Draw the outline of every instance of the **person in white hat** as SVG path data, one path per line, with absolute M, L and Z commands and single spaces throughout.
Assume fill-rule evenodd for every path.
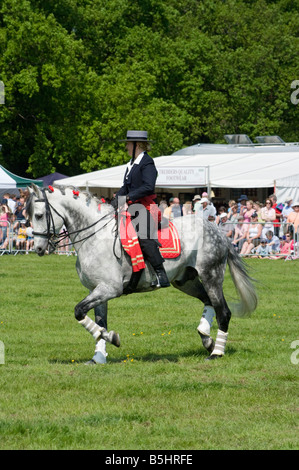
M 209 204 L 209 199 L 205 197 L 200 200 L 200 206 L 198 212 L 195 214 L 208 220 L 209 216 L 215 217 L 215 212 L 214 207 Z
M 287 196 L 285 200 L 285 204 L 282 211 L 282 222 L 285 223 L 287 222 L 287 218 L 289 214 L 293 211 L 292 206 L 292 200 L 293 200 L 291 196 Z
M 122 204 L 124 199 L 127 202 L 132 222 L 138 235 L 140 247 L 144 256 L 144 259 L 149 261 L 153 268 L 157 276 L 160 287 L 168 287 L 170 284 L 167 275 L 163 266 L 164 260 L 159 250 L 158 236 L 157 233 L 158 220 L 153 221 L 153 213 L 158 214 L 158 205 L 156 212 L 153 209 L 157 203 L 155 192 L 155 186 L 158 173 L 153 159 L 148 155 L 149 143 L 147 131 L 133 130 L 129 130 L 125 139 L 127 152 L 131 158 L 127 165 L 122 186 L 116 194 L 114 199 L 110 202 L 115 209 Z M 128 288 L 125 293 L 130 293 L 136 290 L 142 271 L 133 272 Z M 146 209 L 144 214 L 134 208 L 134 203 L 142 204 Z
M 200 209 L 201 205 L 200 204 L 201 196 L 199 195 L 195 195 L 193 199 L 192 200 L 193 204 L 194 204 L 193 208 L 193 212 L 196 214 Z

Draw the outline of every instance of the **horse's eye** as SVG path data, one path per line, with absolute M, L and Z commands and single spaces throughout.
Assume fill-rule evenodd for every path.
M 42 219 L 43 215 L 44 214 L 35 214 L 35 219 L 38 220 Z

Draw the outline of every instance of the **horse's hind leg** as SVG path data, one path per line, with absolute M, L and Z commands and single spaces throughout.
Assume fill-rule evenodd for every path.
M 212 353 L 214 346 L 214 342 L 210 335 L 210 331 L 215 313 L 214 309 L 212 305 L 209 297 L 204 287 L 200 281 L 197 277 L 190 280 L 190 273 L 189 275 L 189 280 L 186 275 L 184 278 L 185 282 L 181 282 L 183 281 L 173 283 L 173 286 L 185 293 L 198 299 L 204 303 L 204 308 L 202 316 L 199 324 L 197 328 L 199 334 L 201 338 L 203 346 L 206 348 L 209 353 Z
M 212 283 L 211 278 L 203 283 L 211 301 L 212 305 L 215 309 L 217 322 L 218 326 L 218 330 L 215 345 L 213 350 L 209 359 L 217 358 L 223 356 L 225 352 L 225 348 L 227 340 L 228 332 L 228 328 L 231 316 L 230 308 L 229 309 L 223 294 L 222 285 L 223 280 L 219 274 L 219 277 L 215 276 Z

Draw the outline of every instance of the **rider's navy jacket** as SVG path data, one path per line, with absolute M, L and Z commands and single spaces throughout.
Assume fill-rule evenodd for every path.
M 158 174 L 153 160 L 146 152 L 142 152 L 135 160 L 131 166 L 131 162 L 128 163 L 124 177 L 123 185 L 117 193 L 115 197 L 122 196 L 129 196 L 129 199 L 133 202 L 149 195 L 153 195 L 155 191 L 155 185 Z

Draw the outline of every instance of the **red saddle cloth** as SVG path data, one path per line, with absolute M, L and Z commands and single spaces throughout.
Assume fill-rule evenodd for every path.
M 123 247 L 127 254 L 131 257 L 133 272 L 138 272 L 146 267 L 136 232 L 131 220 L 130 214 L 126 212 L 121 214 L 119 227 L 120 239 Z M 161 254 L 164 259 L 175 258 L 179 256 L 181 252 L 181 244 L 177 230 L 173 223 L 169 221 L 169 226 L 163 228 L 158 231 L 158 239 L 162 246 L 160 249 Z
M 179 236 L 176 228 L 173 223 L 169 220 L 169 226 L 165 227 L 158 231 L 158 239 L 162 246 L 160 249 L 161 254 L 165 259 L 174 258 L 178 257 L 181 253 L 181 245 Z

